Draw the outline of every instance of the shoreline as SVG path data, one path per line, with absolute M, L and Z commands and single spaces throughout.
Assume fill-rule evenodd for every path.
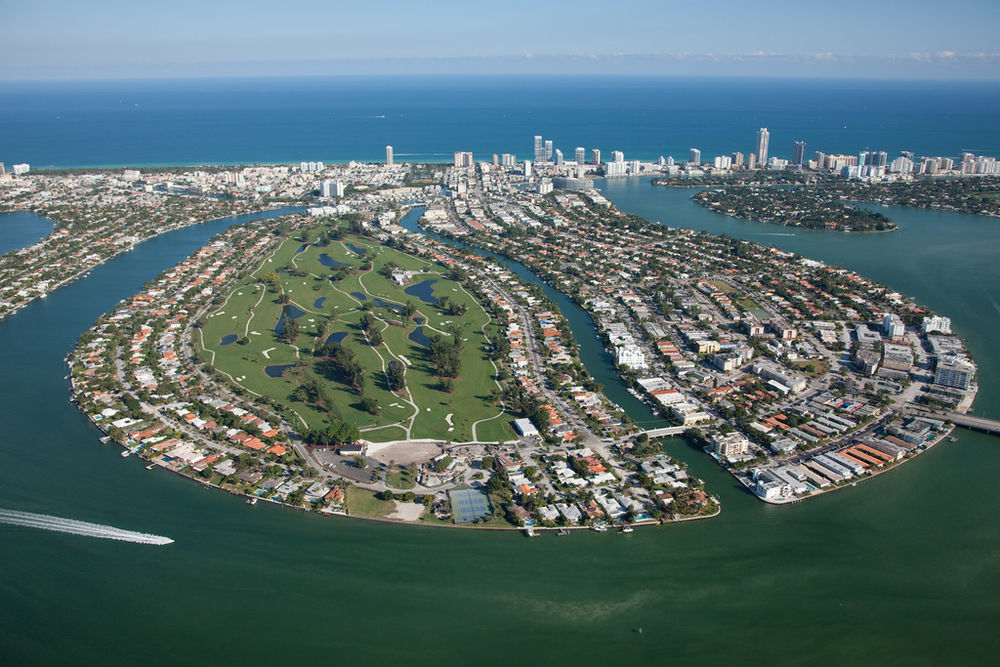
M 853 478 L 853 481 L 843 483 L 815 491 L 803 496 L 783 501 L 777 501 L 761 497 L 754 493 L 751 488 L 730 469 L 730 474 L 746 487 L 747 491 L 760 500 L 771 505 L 789 505 L 804 501 L 818 496 L 848 488 L 852 488 L 898 468 L 907 462 L 912 461 L 932 448 L 951 435 L 957 427 L 953 424 L 950 428 L 931 441 L 926 442 L 910 455 L 894 462 L 894 464 L 887 467 L 883 464 L 877 471 L 866 474 L 863 478 Z
M 95 263 L 86 266 L 67 276 L 57 283 L 50 286 L 45 292 L 37 293 L 9 310 L 0 314 L 0 322 L 22 310 L 36 301 L 42 299 L 77 280 L 85 274 L 115 258 L 131 251 L 139 244 L 170 232 L 228 217 L 233 217 L 241 215 L 249 215 L 289 205 L 285 204 L 274 207 L 251 210 L 220 217 L 203 220 L 190 221 L 186 223 L 158 229 L 155 233 L 140 239 L 128 247 L 116 253 L 105 256 Z M 26 208 L 13 208 L 0 211 L 0 214 L 22 212 L 27 212 L 39 216 L 53 225 L 53 229 L 43 237 L 34 243 L 11 251 L 7 254 L 19 252 L 44 242 L 58 229 L 59 223 L 51 218 L 34 210 Z
M 191 480 L 208 489 L 213 489 L 247 500 L 263 501 L 279 507 L 304 513 L 389 524 L 421 527 L 489 531 L 523 532 L 527 530 L 547 532 L 566 530 L 596 532 L 593 525 L 604 525 L 608 528 L 663 526 L 714 518 L 722 513 L 721 503 L 716 503 L 717 507 L 713 513 L 705 515 L 684 516 L 674 519 L 649 520 L 630 523 L 611 523 L 552 527 L 544 526 L 517 526 L 460 524 L 440 522 L 426 522 L 421 519 L 410 521 L 358 514 L 352 514 L 346 511 L 317 509 L 294 505 L 269 498 L 226 488 L 220 485 L 188 475 L 179 470 L 174 470 L 158 461 L 148 458 L 117 441 L 111 439 L 107 444 L 113 443 L 132 453 L 145 463 L 182 478 Z M 103 432 L 104 431 L 88 416 L 89 422 Z

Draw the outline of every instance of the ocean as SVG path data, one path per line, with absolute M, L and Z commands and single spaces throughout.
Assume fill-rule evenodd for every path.
M 608 159 L 612 150 L 624 151 L 626 159 L 654 160 L 662 155 L 685 161 L 690 147 L 700 148 L 704 159 L 735 152 L 752 153 L 756 129 L 769 127 L 771 155 L 790 157 L 793 141 L 805 140 L 808 156 L 814 151 L 852 154 L 865 149 L 952 156 L 964 151 L 1000 156 L 1000 134 L 994 128 L 1000 113 L 1000 84 L 977 82 L 906 82 L 699 78 L 521 77 L 385 77 L 58 82 L 0 82 L 0 162 L 33 164 L 36 168 L 263 163 L 381 161 L 387 144 L 393 146 L 398 160 L 450 162 L 454 151 L 473 151 L 476 160 L 490 160 L 494 153 L 513 153 L 520 159 L 532 159 L 532 136 L 544 135 L 571 160 L 575 147 L 596 148 Z

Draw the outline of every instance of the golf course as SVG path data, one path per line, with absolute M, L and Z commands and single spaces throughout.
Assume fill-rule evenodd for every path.
M 490 316 L 447 267 L 400 251 L 363 236 L 346 233 L 343 222 L 319 221 L 311 230 L 298 230 L 269 251 L 260 263 L 225 295 L 225 301 L 208 313 L 194 337 L 204 363 L 247 392 L 266 397 L 283 408 L 297 430 L 320 430 L 341 422 L 359 427 L 364 440 L 376 442 L 418 439 L 436 439 L 455 442 L 509 440 L 514 434 L 509 425 L 513 417 L 494 401 L 497 370 L 489 356 L 488 335 L 496 330 Z

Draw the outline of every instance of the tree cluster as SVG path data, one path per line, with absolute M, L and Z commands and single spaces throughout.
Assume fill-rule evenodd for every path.
M 317 356 L 325 358 L 321 365 L 337 380 L 349 385 L 363 396 L 366 378 L 364 367 L 356 360 L 354 351 L 339 342 L 332 341 L 326 343 L 317 350 Z

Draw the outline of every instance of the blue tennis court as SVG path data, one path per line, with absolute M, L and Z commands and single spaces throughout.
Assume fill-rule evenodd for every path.
M 452 510 L 456 523 L 463 524 L 472 523 L 479 519 L 485 518 L 491 513 L 489 500 L 486 494 L 479 490 L 465 488 L 467 489 L 454 489 L 449 492 Z

